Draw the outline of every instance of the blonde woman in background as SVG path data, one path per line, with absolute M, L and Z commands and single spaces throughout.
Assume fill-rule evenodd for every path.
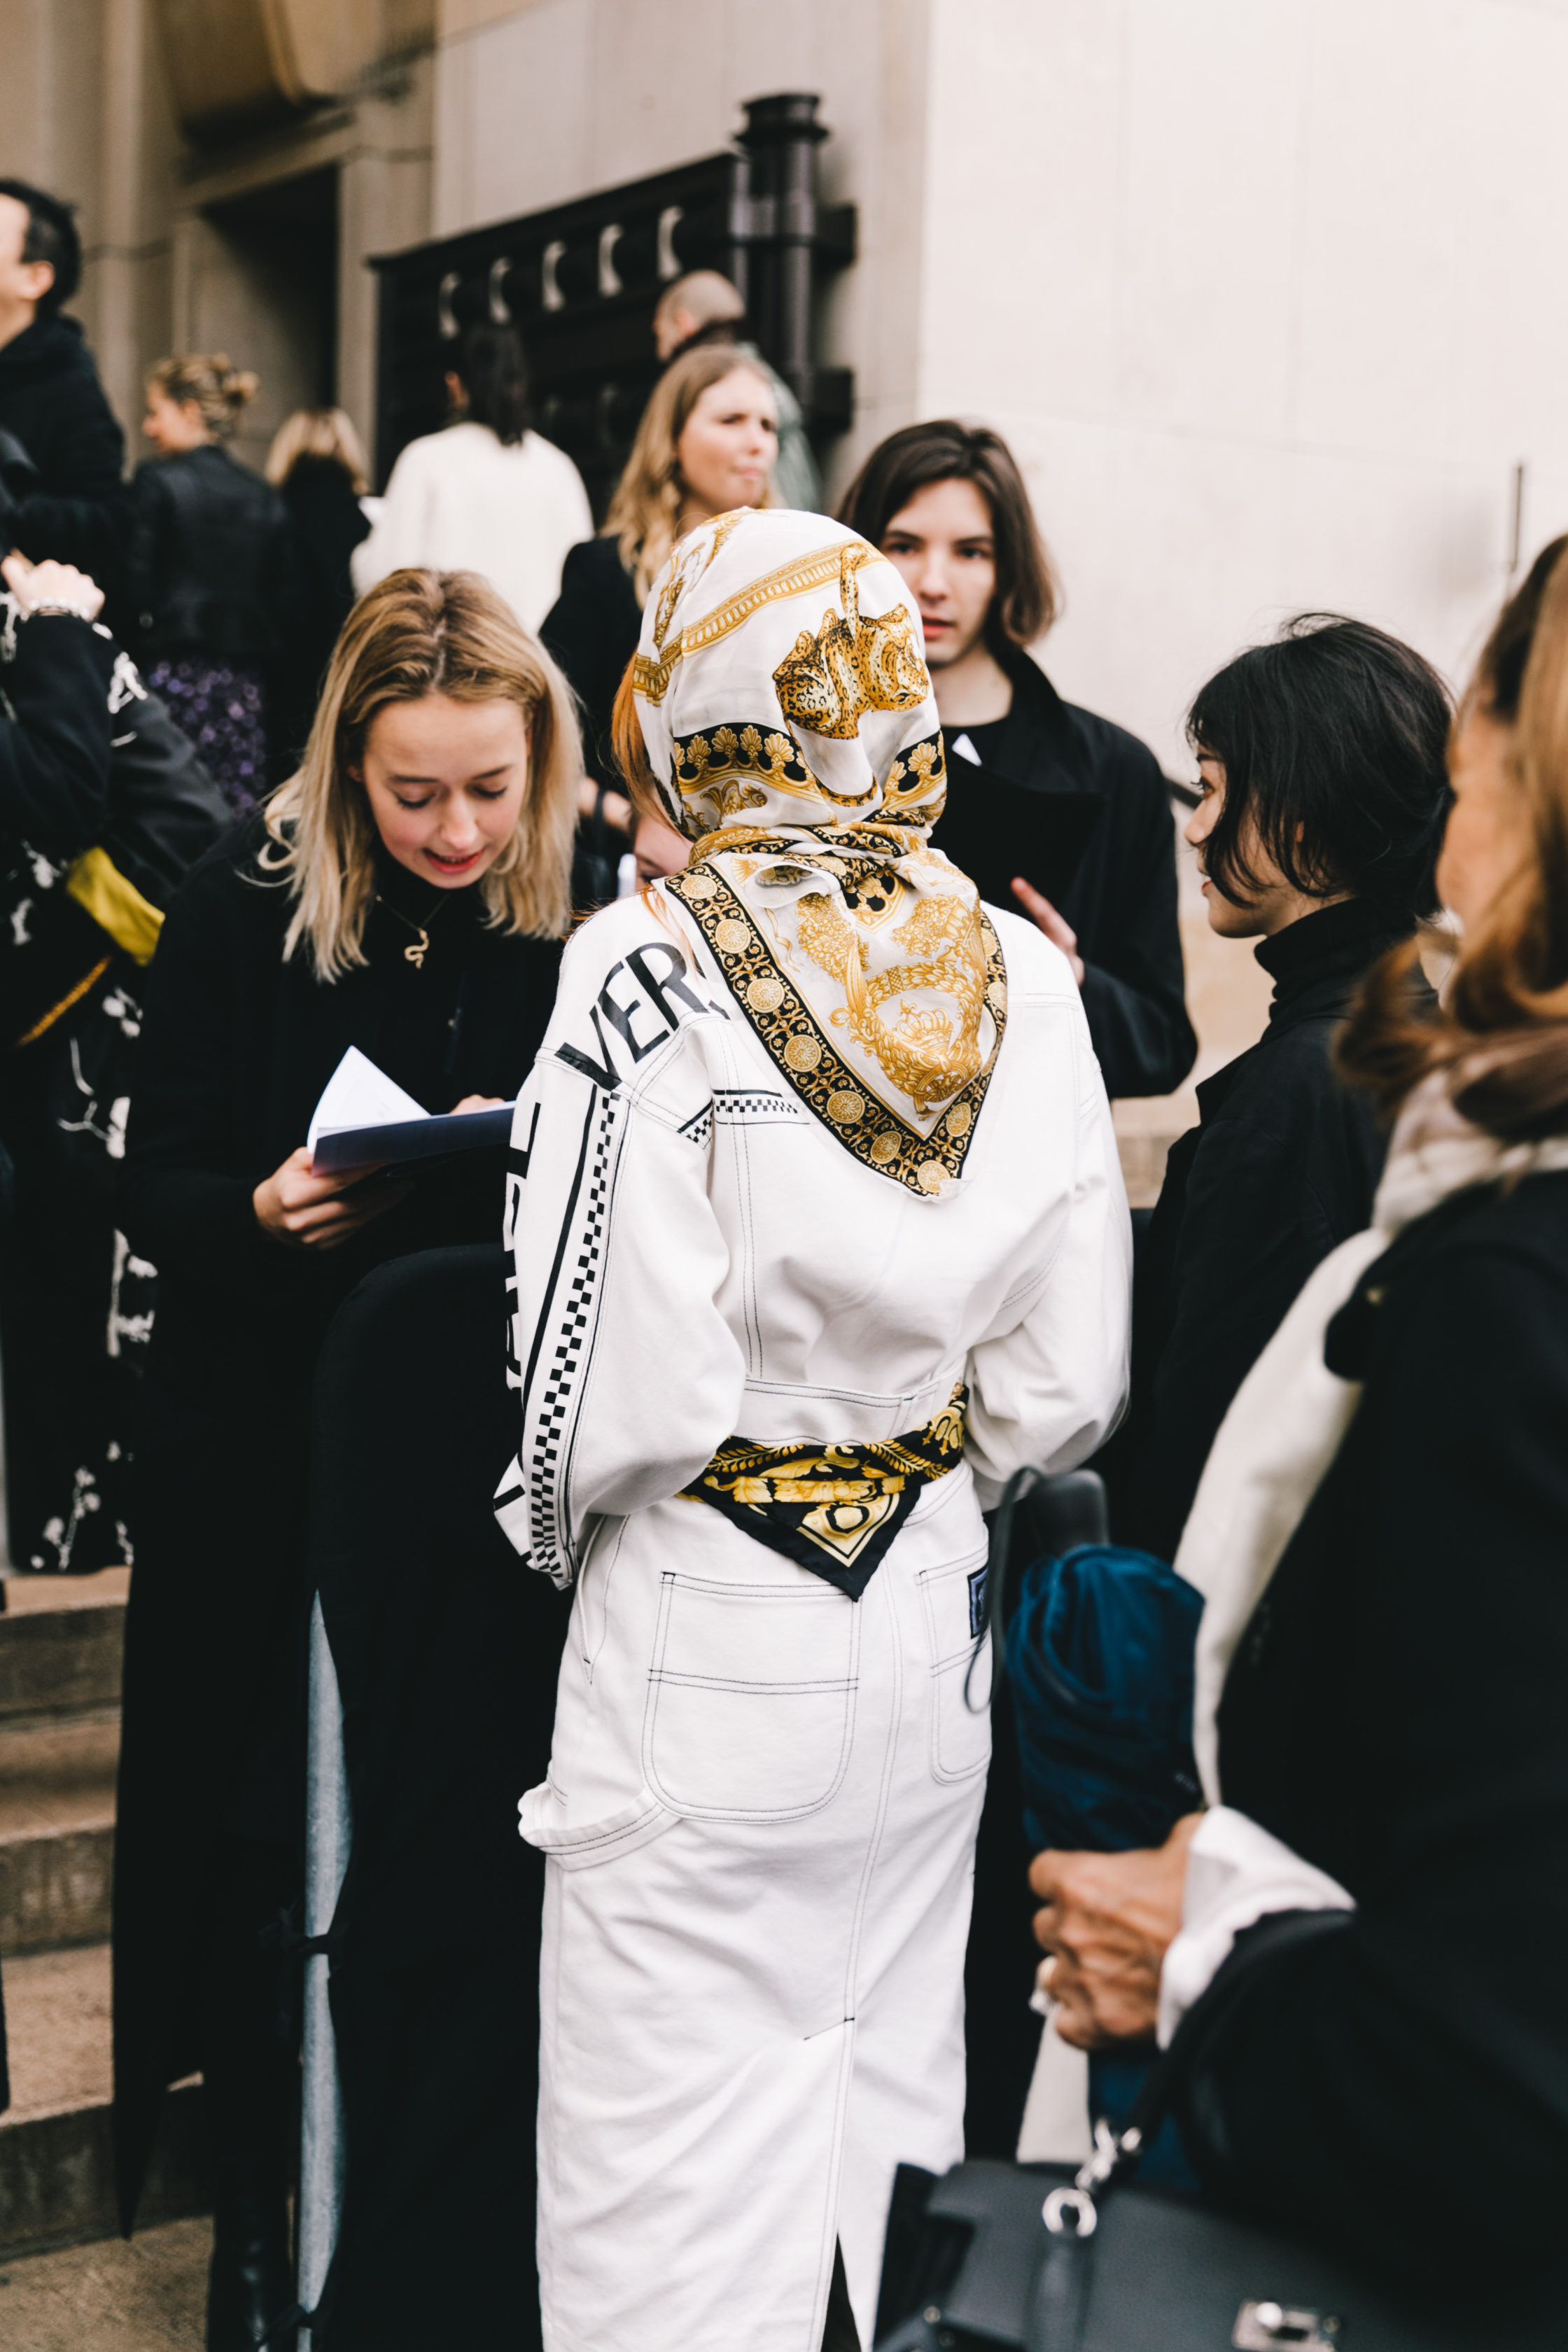
M 356 1046 L 434 1113 L 516 1095 L 551 1016 L 563 929 L 579 743 L 565 683 L 491 586 L 474 575 L 401 571 L 360 600 L 340 638 L 300 774 L 191 872 L 172 902 L 149 975 L 119 1215 L 133 1249 L 158 1264 L 161 1287 L 136 1470 L 142 1509 L 128 1641 L 115 1895 L 116 2147 L 122 2214 L 133 2218 L 166 2084 L 196 2065 L 204 2074 L 216 2221 L 208 2352 L 253 2345 L 292 2298 L 285 2200 L 297 2052 L 277 2039 L 278 1971 L 258 1932 L 300 1887 L 304 1740 L 295 1672 L 308 1605 L 303 1559 L 309 1403 L 318 1348 L 337 1308 L 373 1266 L 433 1244 L 496 1240 L 501 1219 L 504 1151 L 481 1150 L 417 1182 L 353 1191 L 352 1175 L 313 1174 L 306 1138 L 314 1106 L 347 1048 Z
M 195 746 L 237 814 L 248 813 L 267 788 L 267 668 L 279 646 L 279 616 L 291 600 L 291 547 L 286 509 L 276 490 L 232 457 L 226 446 L 258 387 L 256 376 L 218 353 L 175 356 L 160 362 L 148 377 L 143 435 L 160 453 L 139 467 L 131 492 L 132 521 L 127 569 L 131 645 L 154 689 Z
M 365 453 L 352 421 L 341 407 L 297 409 L 274 436 L 266 464 L 266 478 L 278 490 L 289 513 L 293 557 L 294 592 L 280 622 L 282 642 L 276 668 L 269 738 L 272 774 L 279 781 L 292 773 L 304 750 L 328 662 L 355 598 L 350 559 L 372 529 L 364 502 L 369 485 Z
M 744 302 L 733 282 L 718 269 L 703 268 L 691 271 L 667 286 L 657 305 L 652 322 L 655 349 L 665 366 L 696 348 L 724 345 L 753 360 L 766 374 L 776 400 L 779 447 L 773 476 L 778 504 L 807 511 L 822 511 L 825 499 L 821 477 L 797 399 L 748 336 Z
M 574 687 L 583 711 L 587 772 L 581 802 L 585 823 L 578 866 L 578 896 L 590 902 L 614 895 L 614 855 L 626 846 L 633 818 L 610 748 L 610 715 L 626 667 L 634 655 L 649 584 L 679 537 L 719 513 L 779 504 L 771 482 L 778 448 L 778 408 L 771 375 L 761 362 L 721 345 L 693 350 L 672 362 L 653 390 L 602 532 L 567 555 L 559 600 L 544 622 L 541 636 Z M 669 871 L 686 861 L 679 836 L 649 816 L 637 828 L 638 854 L 652 873 Z
M 567 455 L 530 427 L 526 357 L 516 328 L 483 321 L 465 330 L 445 381 L 454 420 L 442 431 L 408 443 L 396 459 L 375 527 L 353 561 L 354 583 L 363 592 L 400 564 L 469 569 L 484 574 L 510 602 L 525 629 L 537 630 L 558 593 L 563 559 L 572 545 L 592 529 L 591 509 L 578 471 Z

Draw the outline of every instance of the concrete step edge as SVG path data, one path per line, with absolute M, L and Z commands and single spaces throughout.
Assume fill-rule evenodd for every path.
M 6 1747 L 8 1766 L 15 1766 L 14 1747 L 33 1732 L 57 1732 L 62 1729 L 116 1724 L 121 1719 L 120 1700 L 97 1698 L 82 1703 L 72 1702 L 0 1712 L 0 1738 Z
M 118 2235 L 110 2104 L 100 2101 L 18 2118 L 6 2126 L 0 2118 L 0 2262 Z M 200 2085 L 192 2082 L 169 2093 L 137 2220 L 139 2228 L 209 2210 Z
M 125 1615 L 123 1601 L 108 1601 L 99 1606 L 0 1614 L 0 1725 L 32 1714 L 70 1714 L 84 1708 L 117 1706 L 121 1685 Z
M 112 1814 L 68 1827 L 10 1833 L 0 1839 L 0 1954 L 6 1957 L 105 1940 L 110 1929 L 114 1823 Z

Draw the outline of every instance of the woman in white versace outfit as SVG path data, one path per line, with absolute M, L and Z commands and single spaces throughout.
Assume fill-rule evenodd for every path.
M 650 597 L 633 677 L 645 759 L 668 818 L 697 845 L 687 870 L 598 914 L 567 949 L 554 1019 L 516 1111 L 509 1220 L 516 1252 L 515 1353 L 523 1437 L 496 1501 L 501 1526 L 531 1565 L 576 1589 L 548 1780 L 522 1800 L 522 1834 L 549 1855 L 542 1985 L 539 2263 L 549 2352 L 816 2352 L 838 2245 L 861 2342 L 869 2344 L 890 2178 L 901 2159 L 941 2170 L 962 2154 L 963 1952 L 990 1727 L 963 1696 L 982 1605 L 983 1507 L 1021 1464 L 1071 1466 L 1104 1438 L 1124 1394 L 1129 1228 L 1106 1099 L 1068 965 L 1030 924 L 980 906 L 972 884 L 925 842 L 943 796 L 942 751 L 915 615 L 898 573 L 862 540 L 820 516 L 749 511 L 718 518 L 678 546 Z

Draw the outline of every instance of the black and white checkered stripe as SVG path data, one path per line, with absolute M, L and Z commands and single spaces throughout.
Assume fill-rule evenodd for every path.
M 715 1087 L 713 1091 L 713 1117 L 722 1124 L 803 1123 L 808 1115 L 794 1098 L 778 1090 L 754 1087 Z
M 524 1425 L 531 1428 L 528 1478 L 531 1562 L 564 1590 L 576 1573 L 567 1491 L 578 1406 L 592 1355 L 602 1281 L 607 1221 L 625 1114 L 623 1098 L 595 1087 L 588 1110 L 577 1174 L 567 1203 L 551 1280 L 535 1334 L 524 1382 Z

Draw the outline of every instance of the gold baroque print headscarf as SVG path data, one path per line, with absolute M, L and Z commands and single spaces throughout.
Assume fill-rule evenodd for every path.
M 796 1095 L 864 1165 L 921 1193 L 938 1194 L 961 1172 L 1005 1024 L 1005 975 L 999 946 L 972 882 L 927 842 L 946 797 L 943 750 L 917 610 L 894 566 L 854 532 L 823 517 L 785 510 L 739 510 L 707 523 L 680 541 L 656 582 L 645 613 L 634 681 L 644 740 L 672 824 L 696 845 L 691 866 L 665 884 L 699 922 L 741 1011 Z

